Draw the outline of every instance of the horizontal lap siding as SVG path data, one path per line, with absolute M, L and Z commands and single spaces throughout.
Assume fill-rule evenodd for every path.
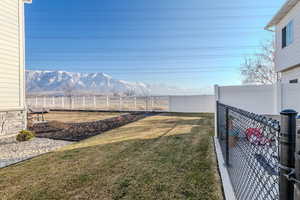
M 276 71 L 281 71 L 285 70 L 289 68 L 300 64 L 300 3 L 298 3 L 282 20 L 276 27 L 276 54 L 275 58 L 276 66 Z M 282 29 L 292 20 L 293 20 L 294 26 L 294 39 L 292 44 L 282 49 Z
M 20 44 L 19 37 L 20 39 L 19 28 L 19 0 L 1 0 L 0 3 L 0 109 L 4 109 L 14 107 L 19 107 L 20 105 L 20 60 Z

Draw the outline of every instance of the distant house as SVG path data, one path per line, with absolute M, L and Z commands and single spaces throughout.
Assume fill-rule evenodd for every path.
M 24 38 L 24 3 L 31 3 L 31 0 L 1 0 L 0 3 L 0 136 L 13 134 L 26 127 L 25 91 L 24 78 Z
M 300 83 L 300 0 L 287 0 L 283 6 L 268 24 L 264 29 L 275 31 L 276 35 L 276 44 L 275 65 L 276 71 L 281 74 L 281 81 L 284 83 Z

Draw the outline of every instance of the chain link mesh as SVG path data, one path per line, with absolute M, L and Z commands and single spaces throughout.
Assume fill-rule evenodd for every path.
M 233 107 L 218 103 L 217 108 L 218 124 L 218 136 L 224 158 L 227 159 L 228 164 L 227 168 L 236 196 L 238 200 L 275 200 L 279 199 L 279 187 L 278 148 L 279 146 L 278 139 L 280 131 L 280 126 L 278 121 L 266 118 L 266 117 L 252 113 Z

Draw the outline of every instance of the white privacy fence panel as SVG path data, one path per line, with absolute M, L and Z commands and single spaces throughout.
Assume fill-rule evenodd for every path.
M 45 97 L 41 96 L 35 97 L 27 97 L 27 103 L 28 107 L 37 108 L 62 109 L 85 109 L 125 111 L 158 111 L 181 112 L 191 113 L 204 112 L 214 112 L 215 104 L 214 95 L 200 95 L 196 96 L 148 96 L 144 97 L 140 96 L 134 97 L 101 96 L 77 96 L 67 97 L 69 96 Z
M 282 109 L 293 109 L 299 112 L 300 112 L 300 84 L 282 84 L 281 89 L 282 94 L 281 105 Z
M 216 96 L 219 101 L 224 104 L 228 105 L 253 112 L 259 114 L 275 114 L 276 109 L 275 100 L 275 96 L 274 85 L 266 85 L 262 86 L 234 86 L 216 87 Z
M 215 111 L 215 96 L 213 95 L 198 95 L 196 96 L 170 96 L 169 103 L 171 112 L 184 112 L 193 113 L 204 112 L 211 113 Z
M 300 84 L 278 83 L 273 85 L 259 86 L 229 86 L 221 87 L 215 86 L 215 92 L 216 100 L 224 104 L 250 111 L 259 114 L 265 114 L 278 115 L 282 110 L 287 109 L 293 109 L 300 112 Z

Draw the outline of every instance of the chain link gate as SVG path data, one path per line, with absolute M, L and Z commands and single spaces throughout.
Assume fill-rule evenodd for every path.
M 233 107 L 218 103 L 217 108 L 218 113 L 217 115 L 218 137 L 231 181 L 237 200 L 275 200 L 279 199 L 279 170 L 278 165 L 279 161 L 278 152 L 279 143 L 278 139 L 280 131 L 279 121 L 268 119 L 266 117 L 258 115 Z
M 281 112 L 281 125 L 278 121 L 240 109 L 217 102 L 217 110 L 216 114 L 217 124 L 217 135 L 230 179 L 237 199 L 242 200 L 300 200 L 300 130 L 296 131 L 296 117 L 298 113 L 293 110 L 285 110 Z

